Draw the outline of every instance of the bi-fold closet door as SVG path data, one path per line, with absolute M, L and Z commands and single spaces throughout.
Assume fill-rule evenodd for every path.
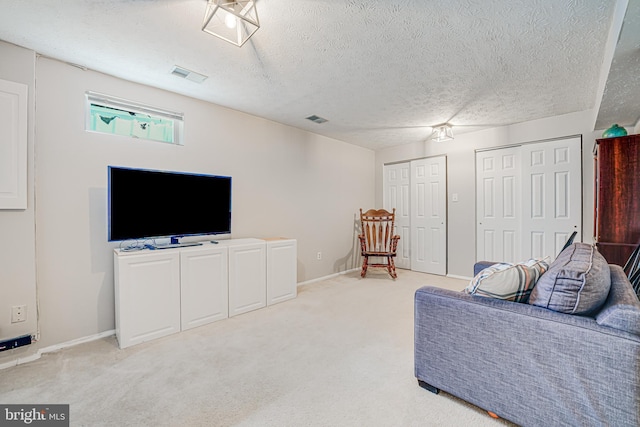
M 434 274 L 446 275 L 447 218 L 446 213 L 446 156 L 438 156 L 388 165 L 384 165 L 384 208 L 390 210 L 396 208 L 396 233 L 400 235 L 396 261 L 396 267 Z
M 577 231 L 576 241 L 582 241 L 582 177 L 581 136 L 576 136 L 554 140 L 476 152 L 476 186 L 477 202 L 476 215 L 477 223 L 476 254 L 477 260 L 517 262 L 531 258 L 542 258 L 548 256 L 553 261 L 573 231 Z

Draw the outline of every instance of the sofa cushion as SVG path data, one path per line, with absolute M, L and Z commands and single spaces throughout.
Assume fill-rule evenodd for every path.
M 561 252 L 544 275 L 538 281 L 530 296 L 529 303 L 538 306 L 564 313 L 583 315 L 593 315 L 603 305 L 609 293 L 611 283 L 609 266 L 604 258 L 593 245 L 582 243 L 574 243 Z
M 640 302 L 622 268 L 616 265 L 611 265 L 611 288 L 606 301 L 596 318 L 596 322 L 601 325 L 610 327 L 635 334 L 640 336 Z
M 517 264 L 503 263 L 494 264 L 489 267 L 484 269 L 477 274 L 465 290 L 466 293 L 518 302 L 527 302 L 530 294 L 538 279 L 549 267 L 545 260 L 532 259 L 526 262 Z

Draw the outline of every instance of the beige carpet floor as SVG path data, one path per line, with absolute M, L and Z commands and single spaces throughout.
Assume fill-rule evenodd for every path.
M 483 411 L 444 393 L 435 395 L 419 387 L 413 373 L 413 295 L 416 289 L 426 284 L 459 290 L 467 286 L 465 281 L 401 270 L 396 281 L 390 280 L 383 270 L 371 270 L 365 280 L 355 272 L 300 287 L 296 299 L 123 350 L 119 350 L 114 336 L 47 354 L 39 360 L 0 371 L 0 402 L 26 404 L 70 403 L 71 426 L 492 426 L 509 424 L 491 418 Z

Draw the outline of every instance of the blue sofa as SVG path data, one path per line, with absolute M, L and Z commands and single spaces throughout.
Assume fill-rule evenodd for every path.
M 572 315 L 533 305 L 485 297 L 427 286 L 415 292 L 415 375 L 422 387 L 436 393 L 442 390 L 521 426 L 640 426 L 640 303 L 621 267 L 609 265 L 611 286 L 606 300 L 597 313 L 590 316 Z

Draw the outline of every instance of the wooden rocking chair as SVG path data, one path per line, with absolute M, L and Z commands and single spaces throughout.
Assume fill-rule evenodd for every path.
M 394 235 L 395 208 L 391 213 L 383 209 L 377 210 L 371 209 L 364 213 L 360 210 L 360 216 L 361 220 L 362 234 L 358 236 L 361 244 L 361 253 L 363 257 L 363 262 L 361 276 L 365 277 L 369 266 L 374 267 L 383 267 L 387 269 L 392 278 L 397 278 L 394 259 L 400 235 Z M 369 257 L 379 257 L 386 258 L 386 263 L 369 263 Z

